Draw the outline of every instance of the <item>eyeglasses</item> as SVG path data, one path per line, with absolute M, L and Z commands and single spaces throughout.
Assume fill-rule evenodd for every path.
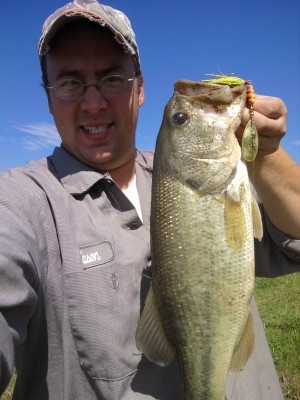
M 103 96 L 117 96 L 123 93 L 128 87 L 129 83 L 135 79 L 135 75 L 131 79 L 121 75 L 109 75 L 102 78 L 97 82 L 93 83 L 83 83 L 79 80 L 74 79 L 70 78 L 63 78 L 58 80 L 51 86 L 43 86 L 47 89 L 52 89 L 58 98 L 66 100 L 75 100 L 79 99 L 83 95 L 86 90 L 87 86 L 96 86 L 99 92 L 101 92 Z

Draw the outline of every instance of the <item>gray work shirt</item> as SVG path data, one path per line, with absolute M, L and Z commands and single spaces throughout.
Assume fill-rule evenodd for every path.
M 137 152 L 136 161 L 137 186 L 143 218 L 142 224 L 134 207 L 107 173 L 102 175 L 82 164 L 62 148 L 56 148 L 52 156 L 37 162 L 31 162 L 26 167 L 7 171 L 2 174 L 0 194 L 0 312 L 0 393 L 4 390 L 15 364 L 18 372 L 14 399 L 31 400 L 86 400 L 99 399 L 116 400 L 143 399 L 182 400 L 182 394 L 177 362 L 168 367 L 160 367 L 148 361 L 140 354 L 135 345 L 135 331 L 149 286 L 151 274 L 150 237 L 149 230 L 152 152 Z M 229 376 L 226 391 L 227 398 L 236 400 L 283 399 L 260 319 L 254 305 L 254 317 L 256 329 L 256 349 L 243 372 Z M 278 275 L 299 270 L 299 241 L 293 241 L 276 230 L 267 221 L 264 242 L 257 247 L 257 265 L 259 275 Z

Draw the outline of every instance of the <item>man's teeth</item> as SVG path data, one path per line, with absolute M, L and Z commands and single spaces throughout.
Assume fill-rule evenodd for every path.
M 96 134 L 102 133 L 104 131 L 110 126 L 108 125 L 102 125 L 100 126 L 96 126 L 98 127 L 93 126 L 89 127 L 90 126 L 83 126 L 83 129 L 89 132 L 89 133 Z

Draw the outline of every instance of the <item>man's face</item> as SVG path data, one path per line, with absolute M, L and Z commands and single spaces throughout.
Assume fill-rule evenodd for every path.
M 53 116 L 64 146 L 68 151 L 85 164 L 101 172 L 110 171 L 123 165 L 135 157 L 135 132 L 139 107 L 143 104 L 144 95 L 141 77 L 133 80 L 122 94 L 112 97 L 104 97 L 98 90 L 96 86 L 88 86 L 82 96 L 75 100 L 66 100 L 58 98 L 53 90 L 49 89 L 49 109 Z M 53 85 L 58 79 L 65 77 L 79 80 L 84 83 L 96 83 L 104 76 L 117 74 L 132 78 L 135 72 L 133 57 L 124 53 L 121 46 L 114 40 L 111 33 L 104 29 L 99 28 L 95 23 L 78 22 L 66 27 L 54 40 L 46 60 L 46 64 L 49 86 Z

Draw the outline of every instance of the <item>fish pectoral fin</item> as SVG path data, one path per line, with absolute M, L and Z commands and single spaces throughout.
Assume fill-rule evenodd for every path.
M 240 251 L 245 245 L 247 235 L 246 232 L 246 224 L 245 220 L 244 211 L 241 203 L 232 201 L 231 197 L 225 196 L 224 220 L 225 234 L 227 245 L 234 251 Z
M 254 237 L 261 241 L 261 240 L 263 236 L 263 228 L 262 219 L 259 207 L 254 197 L 252 199 L 252 205 L 253 225 L 253 229 Z
M 150 287 L 149 293 L 148 293 L 145 304 L 138 326 L 136 334 L 136 344 L 138 349 L 150 360 L 161 366 L 169 365 L 174 359 L 176 354 L 175 349 L 169 341 L 165 333 L 155 299 L 152 287 Z
M 249 310 L 249 314 L 245 325 L 244 330 L 238 343 L 234 351 L 230 367 L 231 372 L 239 372 L 246 364 L 254 348 L 255 341 L 255 337 L 252 318 L 251 312 Z

